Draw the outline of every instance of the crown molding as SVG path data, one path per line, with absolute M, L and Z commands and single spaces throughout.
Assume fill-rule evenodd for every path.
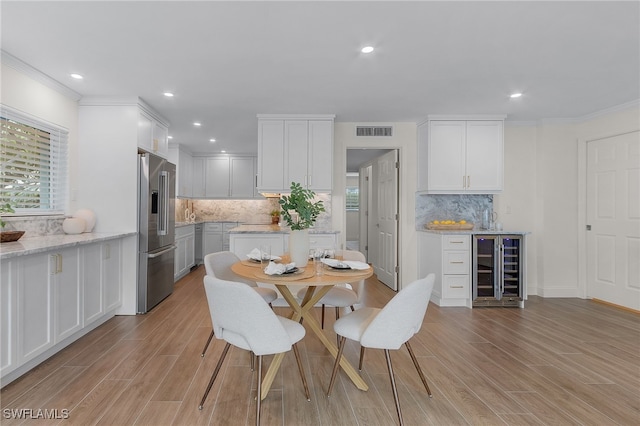
M 3 50 L 0 50 L 0 58 L 2 63 L 24 74 L 32 79 L 61 94 L 77 102 L 83 96 L 49 76 L 45 74 L 7 52 Z

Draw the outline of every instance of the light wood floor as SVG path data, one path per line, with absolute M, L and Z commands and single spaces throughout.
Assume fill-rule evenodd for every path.
M 524 309 L 486 308 L 482 309 L 446 308 L 430 305 L 421 331 L 411 342 L 434 395 L 429 399 L 404 348 L 392 354 L 405 422 L 410 425 L 497 425 L 634 425 L 640 423 L 640 317 L 633 313 L 582 299 L 545 299 L 532 296 Z M 177 283 L 175 293 L 147 315 L 116 317 L 1 390 L 2 426 L 21 423 L 7 418 L 5 409 L 70 409 L 68 423 L 83 425 L 159 425 L 180 424 L 241 425 L 254 423 L 254 402 L 255 373 L 250 372 L 248 352 L 232 349 L 202 411 L 196 408 L 224 344 L 216 340 L 203 359 L 199 354 L 211 329 L 202 283 L 204 270 L 202 266 Z M 392 425 L 397 422 L 383 352 L 368 350 L 362 375 L 370 387 L 369 392 L 358 391 L 342 372 L 330 399 L 326 396 L 333 360 L 310 332 L 299 345 L 311 392 L 311 402 L 306 401 L 292 352 L 286 355 L 280 373 L 262 407 L 263 425 Z M 375 279 L 367 280 L 366 305 L 381 306 L 394 294 Z M 358 347 L 350 342 L 344 353 L 357 366 Z M 325 331 L 332 338 L 333 314 L 330 309 Z M 30 420 L 27 424 L 49 424 L 53 422 Z

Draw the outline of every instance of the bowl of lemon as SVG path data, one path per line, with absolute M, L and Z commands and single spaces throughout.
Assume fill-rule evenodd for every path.
M 457 221 L 449 219 L 442 220 L 434 220 L 424 225 L 427 229 L 438 230 L 473 230 L 474 224 L 465 220 L 461 220 Z

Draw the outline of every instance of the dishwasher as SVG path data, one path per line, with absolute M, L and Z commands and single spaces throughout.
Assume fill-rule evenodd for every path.
M 197 266 L 203 263 L 203 237 L 204 227 L 202 223 L 196 223 L 195 226 L 195 262 Z

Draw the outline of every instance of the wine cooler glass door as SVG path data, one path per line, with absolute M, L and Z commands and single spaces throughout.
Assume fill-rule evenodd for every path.
M 473 300 L 480 300 L 495 299 L 499 292 L 498 287 L 499 268 L 498 259 L 498 249 L 497 238 L 494 236 L 477 236 L 474 240 L 474 258 L 473 271 L 474 277 L 473 296 Z

